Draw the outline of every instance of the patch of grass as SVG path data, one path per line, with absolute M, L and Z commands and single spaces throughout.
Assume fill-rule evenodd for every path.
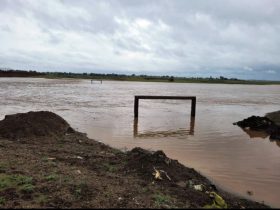
M 19 190 L 19 191 L 26 192 L 28 193 L 33 192 L 34 188 L 33 182 L 33 178 L 28 176 L 20 175 L 14 175 L 0 174 L 0 190 L 4 190 L 8 188 L 15 188 Z
M 42 159 L 43 162 L 48 162 L 49 161 L 48 157 L 44 156 Z
M 0 190 L 6 189 L 7 188 L 12 187 L 13 183 L 11 176 L 4 174 L 0 174 Z
M 46 195 L 44 195 L 40 194 L 35 200 L 35 202 L 41 205 L 46 205 L 44 204 L 48 203 L 48 199 Z
M 55 159 L 50 159 L 50 157 L 43 156 L 45 157 L 42 158 L 42 161 L 52 166 L 56 167 L 57 166 L 57 162 L 56 164 Z
M 117 169 L 115 165 L 112 165 L 108 163 L 104 163 L 103 165 L 107 171 L 111 172 L 115 172 Z
M 19 185 L 32 184 L 33 178 L 28 176 L 20 175 L 12 175 L 11 178 L 16 184 L 17 182 L 17 185 Z
M 172 202 L 172 200 L 170 196 L 161 194 L 162 193 L 157 193 L 159 194 L 155 194 L 154 193 L 153 198 L 155 202 L 155 205 L 158 207 L 160 207 L 164 205 L 170 205 Z
M 122 153 L 120 150 L 116 149 L 113 148 L 112 151 L 113 154 L 117 155 Z
M 87 186 L 86 182 L 81 182 L 81 183 L 75 186 L 74 189 L 73 193 L 76 198 L 80 199 L 87 195 L 89 190 L 88 185 Z
M 34 190 L 34 185 L 30 184 L 25 184 L 21 186 L 19 187 L 21 188 L 19 188 L 21 192 L 26 193 L 32 193 Z
M 146 187 L 143 187 L 142 190 L 143 193 L 146 193 L 150 190 Z
M 105 190 L 107 191 L 103 191 L 104 197 L 108 198 L 112 198 L 112 192 L 109 190 Z
M 0 173 L 2 173 L 6 172 L 7 166 L 5 163 L 0 163 Z
M 64 176 L 62 180 L 64 183 L 68 183 L 72 182 L 73 179 L 72 178 L 68 176 Z
M 54 181 L 58 180 L 59 176 L 60 175 L 55 174 L 51 174 L 47 176 L 46 175 L 45 180 L 50 181 Z
M 6 201 L 5 198 L 1 197 L 0 198 L 0 206 L 6 205 L 5 204 Z

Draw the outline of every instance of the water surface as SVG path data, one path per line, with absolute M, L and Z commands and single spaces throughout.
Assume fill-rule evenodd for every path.
M 280 109 L 280 86 L 274 85 L 259 86 L 255 85 L 200 84 L 127 82 L 105 81 L 101 84 L 97 81 L 91 84 L 90 80 L 61 80 L 18 78 L 0 78 L 0 120 L 7 114 L 39 110 L 47 110 L 55 112 L 67 120 L 75 129 L 87 133 L 89 137 L 124 150 L 139 146 L 147 149 L 156 150 L 161 149 L 169 156 L 190 167 L 194 168 L 225 189 L 248 198 L 267 203 L 275 207 L 280 207 L 279 195 L 280 191 L 280 145 L 278 141 L 271 142 L 266 135 L 258 133 L 248 134 L 232 123 L 253 115 L 260 115 Z M 171 100 L 140 100 L 138 121 L 134 121 L 133 112 L 134 95 L 175 95 L 182 96 L 195 95 L 197 99 L 196 115 L 195 119 L 190 118 L 191 101 Z M 247 191 L 253 191 L 253 196 L 247 195 Z

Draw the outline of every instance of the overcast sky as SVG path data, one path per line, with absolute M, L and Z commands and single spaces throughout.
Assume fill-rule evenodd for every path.
M 109 1 L 87 0 L 0 0 L 0 67 L 6 67 L 18 69 L 29 69 L 41 71 L 50 71 L 115 73 L 187 76 L 221 76 L 251 79 L 267 79 L 280 80 L 280 0 L 156 0 L 119 0 Z

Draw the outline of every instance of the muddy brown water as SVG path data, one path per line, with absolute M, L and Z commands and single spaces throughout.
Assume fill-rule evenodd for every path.
M 68 121 L 72 127 L 82 132 L 86 132 L 89 137 L 123 150 L 127 150 L 137 146 L 152 150 L 163 150 L 168 156 L 178 160 L 187 166 L 194 168 L 224 189 L 247 198 L 266 203 L 274 207 L 280 207 L 280 145 L 278 141 L 271 142 L 266 135 L 259 133 L 247 133 L 232 123 L 254 115 L 260 115 L 280 109 L 280 86 L 274 85 L 261 86 L 253 85 L 199 84 L 159 83 L 131 82 L 105 81 L 101 84 L 97 81 L 83 80 L 60 80 L 24 78 L 0 78 L 0 119 L 9 114 L 40 110 L 54 111 Z M 196 115 L 195 119 L 190 118 L 191 101 L 157 100 L 140 100 L 138 121 L 134 121 L 133 111 L 134 95 L 171 95 L 182 96 L 195 95 L 197 99 Z M 254 195 L 248 195 L 246 191 L 252 191 Z

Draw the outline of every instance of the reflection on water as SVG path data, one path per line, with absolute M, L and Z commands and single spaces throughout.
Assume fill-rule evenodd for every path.
M 269 112 L 279 110 L 280 98 L 280 86 L 274 85 L 259 86 L 253 85 L 198 84 L 128 82 L 104 81 L 100 84 L 91 84 L 91 80 L 59 80 L 32 78 L 0 78 L 0 120 L 6 115 L 21 112 L 44 110 L 55 112 L 68 121 L 72 127 L 79 131 L 87 133 L 89 137 L 103 142 L 117 148 L 126 148 L 141 147 L 153 150 L 162 150 L 170 157 L 178 160 L 187 166 L 195 168 L 201 173 L 211 179 L 217 185 L 246 197 L 267 203 L 276 207 L 280 207 L 280 158 L 279 141 L 271 142 L 263 135 L 250 134 L 253 139 L 232 123 L 254 115 L 262 116 Z M 174 95 L 178 96 L 193 95 L 197 97 L 195 125 L 194 133 L 194 121 L 190 120 L 190 104 L 183 101 L 174 101 L 140 100 L 141 111 L 139 115 L 138 122 L 134 122 L 133 107 L 135 95 Z M 247 191 L 252 191 L 254 195 L 248 196 Z
M 195 117 L 190 117 L 189 129 L 179 129 L 175 130 L 155 131 L 146 131 L 142 133 L 139 133 L 138 130 L 138 118 L 134 118 L 133 133 L 135 138 L 147 138 L 154 137 L 158 138 L 163 137 L 173 137 L 184 138 L 188 136 L 189 135 L 194 135 L 195 119 Z
M 248 134 L 251 139 L 256 138 L 260 138 L 265 139 L 269 137 L 271 135 L 267 133 L 268 132 L 262 131 L 257 131 L 249 129 L 243 128 L 242 129 L 243 131 Z M 269 138 L 270 142 L 275 142 L 278 147 L 280 147 L 280 140 L 274 140 L 270 139 Z
M 264 139 L 270 136 L 267 132 L 261 131 L 255 131 L 250 129 L 242 128 L 243 131 L 248 134 L 250 138 L 262 138 Z

